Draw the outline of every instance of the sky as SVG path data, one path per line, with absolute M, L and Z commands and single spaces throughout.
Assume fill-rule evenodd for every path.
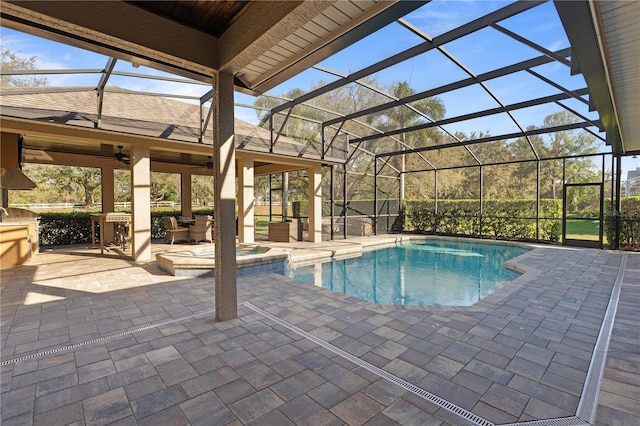
M 407 81 L 416 93 L 476 75 L 540 55 L 540 53 L 492 28 L 486 28 L 444 45 L 445 52 L 433 50 L 403 62 L 371 76 L 381 88 L 388 88 L 393 82 Z M 452 117 L 498 106 L 496 98 L 505 105 L 556 93 L 556 89 L 528 73 L 520 73 L 487 81 L 484 88 L 477 85 L 438 96 L 446 108 L 446 117 Z M 425 40 L 398 23 L 393 23 L 316 65 L 345 75 L 361 69 L 418 44 Z M 35 57 L 38 69 L 103 69 L 108 58 L 102 55 L 0 27 L 2 49 L 8 49 L 26 58 Z M 428 37 L 435 38 L 461 25 L 507 5 L 507 1 L 465 0 L 434 0 L 404 17 L 405 21 Z M 501 26 L 522 36 L 551 51 L 570 47 L 551 1 L 501 22 Z M 123 87 L 133 90 L 161 93 L 176 93 L 199 96 L 208 91 L 208 87 L 196 84 L 184 84 L 138 78 L 111 76 L 108 85 Z M 483 131 L 496 135 L 518 131 L 518 126 L 505 114 L 447 126 L 448 132 L 461 131 L 468 134 L 472 131 Z M 296 87 L 306 91 L 320 82 L 328 83 L 338 77 L 315 69 L 310 69 L 269 91 L 273 95 L 283 95 Z M 582 76 L 571 76 L 567 66 L 556 62 L 533 70 L 571 89 L 587 87 Z M 50 86 L 96 86 L 100 74 L 62 74 L 46 76 Z M 522 128 L 531 125 L 541 126 L 549 110 L 541 107 L 514 111 L 513 115 Z M 168 74 L 141 66 L 135 69 L 130 62 L 118 61 L 115 70 L 160 75 Z M 253 124 L 257 124 L 257 115 L 253 109 L 236 106 L 236 117 Z M 583 103 L 576 100 L 568 100 L 565 104 L 591 119 L 597 118 L 597 113 L 589 111 Z M 623 159 L 623 177 L 627 170 L 640 167 L 640 159 L 628 158 Z M 253 104 L 256 99 L 252 96 L 236 93 L 236 104 Z M 451 55 L 466 67 L 466 71 L 448 59 L 445 54 Z

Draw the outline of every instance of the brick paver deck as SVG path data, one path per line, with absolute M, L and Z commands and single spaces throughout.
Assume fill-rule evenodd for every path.
M 594 347 L 623 255 L 618 252 L 542 246 L 516 259 L 516 266 L 528 272 L 476 305 L 467 308 L 378 306 L 273 274 L 238 278 L 239 317 L 225 322 L 215 321 L 212 278 L 178 278 L 166 275 L 151 262 L 145 263 L 99 255 L 87 250 L 61 250 L 40 254 L 31 265 L 2 269 L 2 367 L 1 371 L 2 425 L 153 425 L 284 425 L 293 424 L 380 425 L 470 424 L 468 418 L 499 424 L 575 416 Z M 640 254 L 629 253 L 600 395 L 597 424 L 639 424 L 640 358 L 639 338 Z M 464 418 L 433 402 L 430 396 L 448 401 L 473 417 Z M 414 392 L 397 384 L 411 384 Z

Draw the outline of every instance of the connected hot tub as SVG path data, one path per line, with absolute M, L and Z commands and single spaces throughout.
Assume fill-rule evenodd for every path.
M 200 277 L 215 276 L 215 260 L 213 244 L 202 244 L 184 251 L 168 252 L 156 254 L 156 259 L 160 269 L 174 276 L 185 277 Z M 271 272 L 284 275 L 290 254 L 290 250 L 279 248 L 274 248 L 250 244 L 237 244 L 236 249 L 236 260 L 237 276 L 244 276 Z

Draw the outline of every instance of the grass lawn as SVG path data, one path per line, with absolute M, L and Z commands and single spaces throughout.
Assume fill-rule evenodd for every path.
M 599 231 L 598 220 L 567 219 L 566 224 L 566 238 L 569 239 L 590 240 L 597 241 L 599 238 Z

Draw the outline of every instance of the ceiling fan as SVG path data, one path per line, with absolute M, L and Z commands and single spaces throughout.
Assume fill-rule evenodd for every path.
M 212 156 L 208 156 L 208 161 L 205 165 L 206 168 L 212 170 L 214 165 L 212 161 Z
M 212 161 L 212 156 L 208 156 L 208 162 L 202 165 L 203 166 L 197 166 L 193 168 L 205 168 L 209 170 L 212 170 L 214 166 L 213 162 Z
M 120 146 L 117 146 L 118 150 L 118 152 L 114 154 L 114 158 L 119 161 L 125 164 L 129 165 L 130 163 L 130 159 L 126 154 L 122 152 L 123 146 L 118 145 Z

